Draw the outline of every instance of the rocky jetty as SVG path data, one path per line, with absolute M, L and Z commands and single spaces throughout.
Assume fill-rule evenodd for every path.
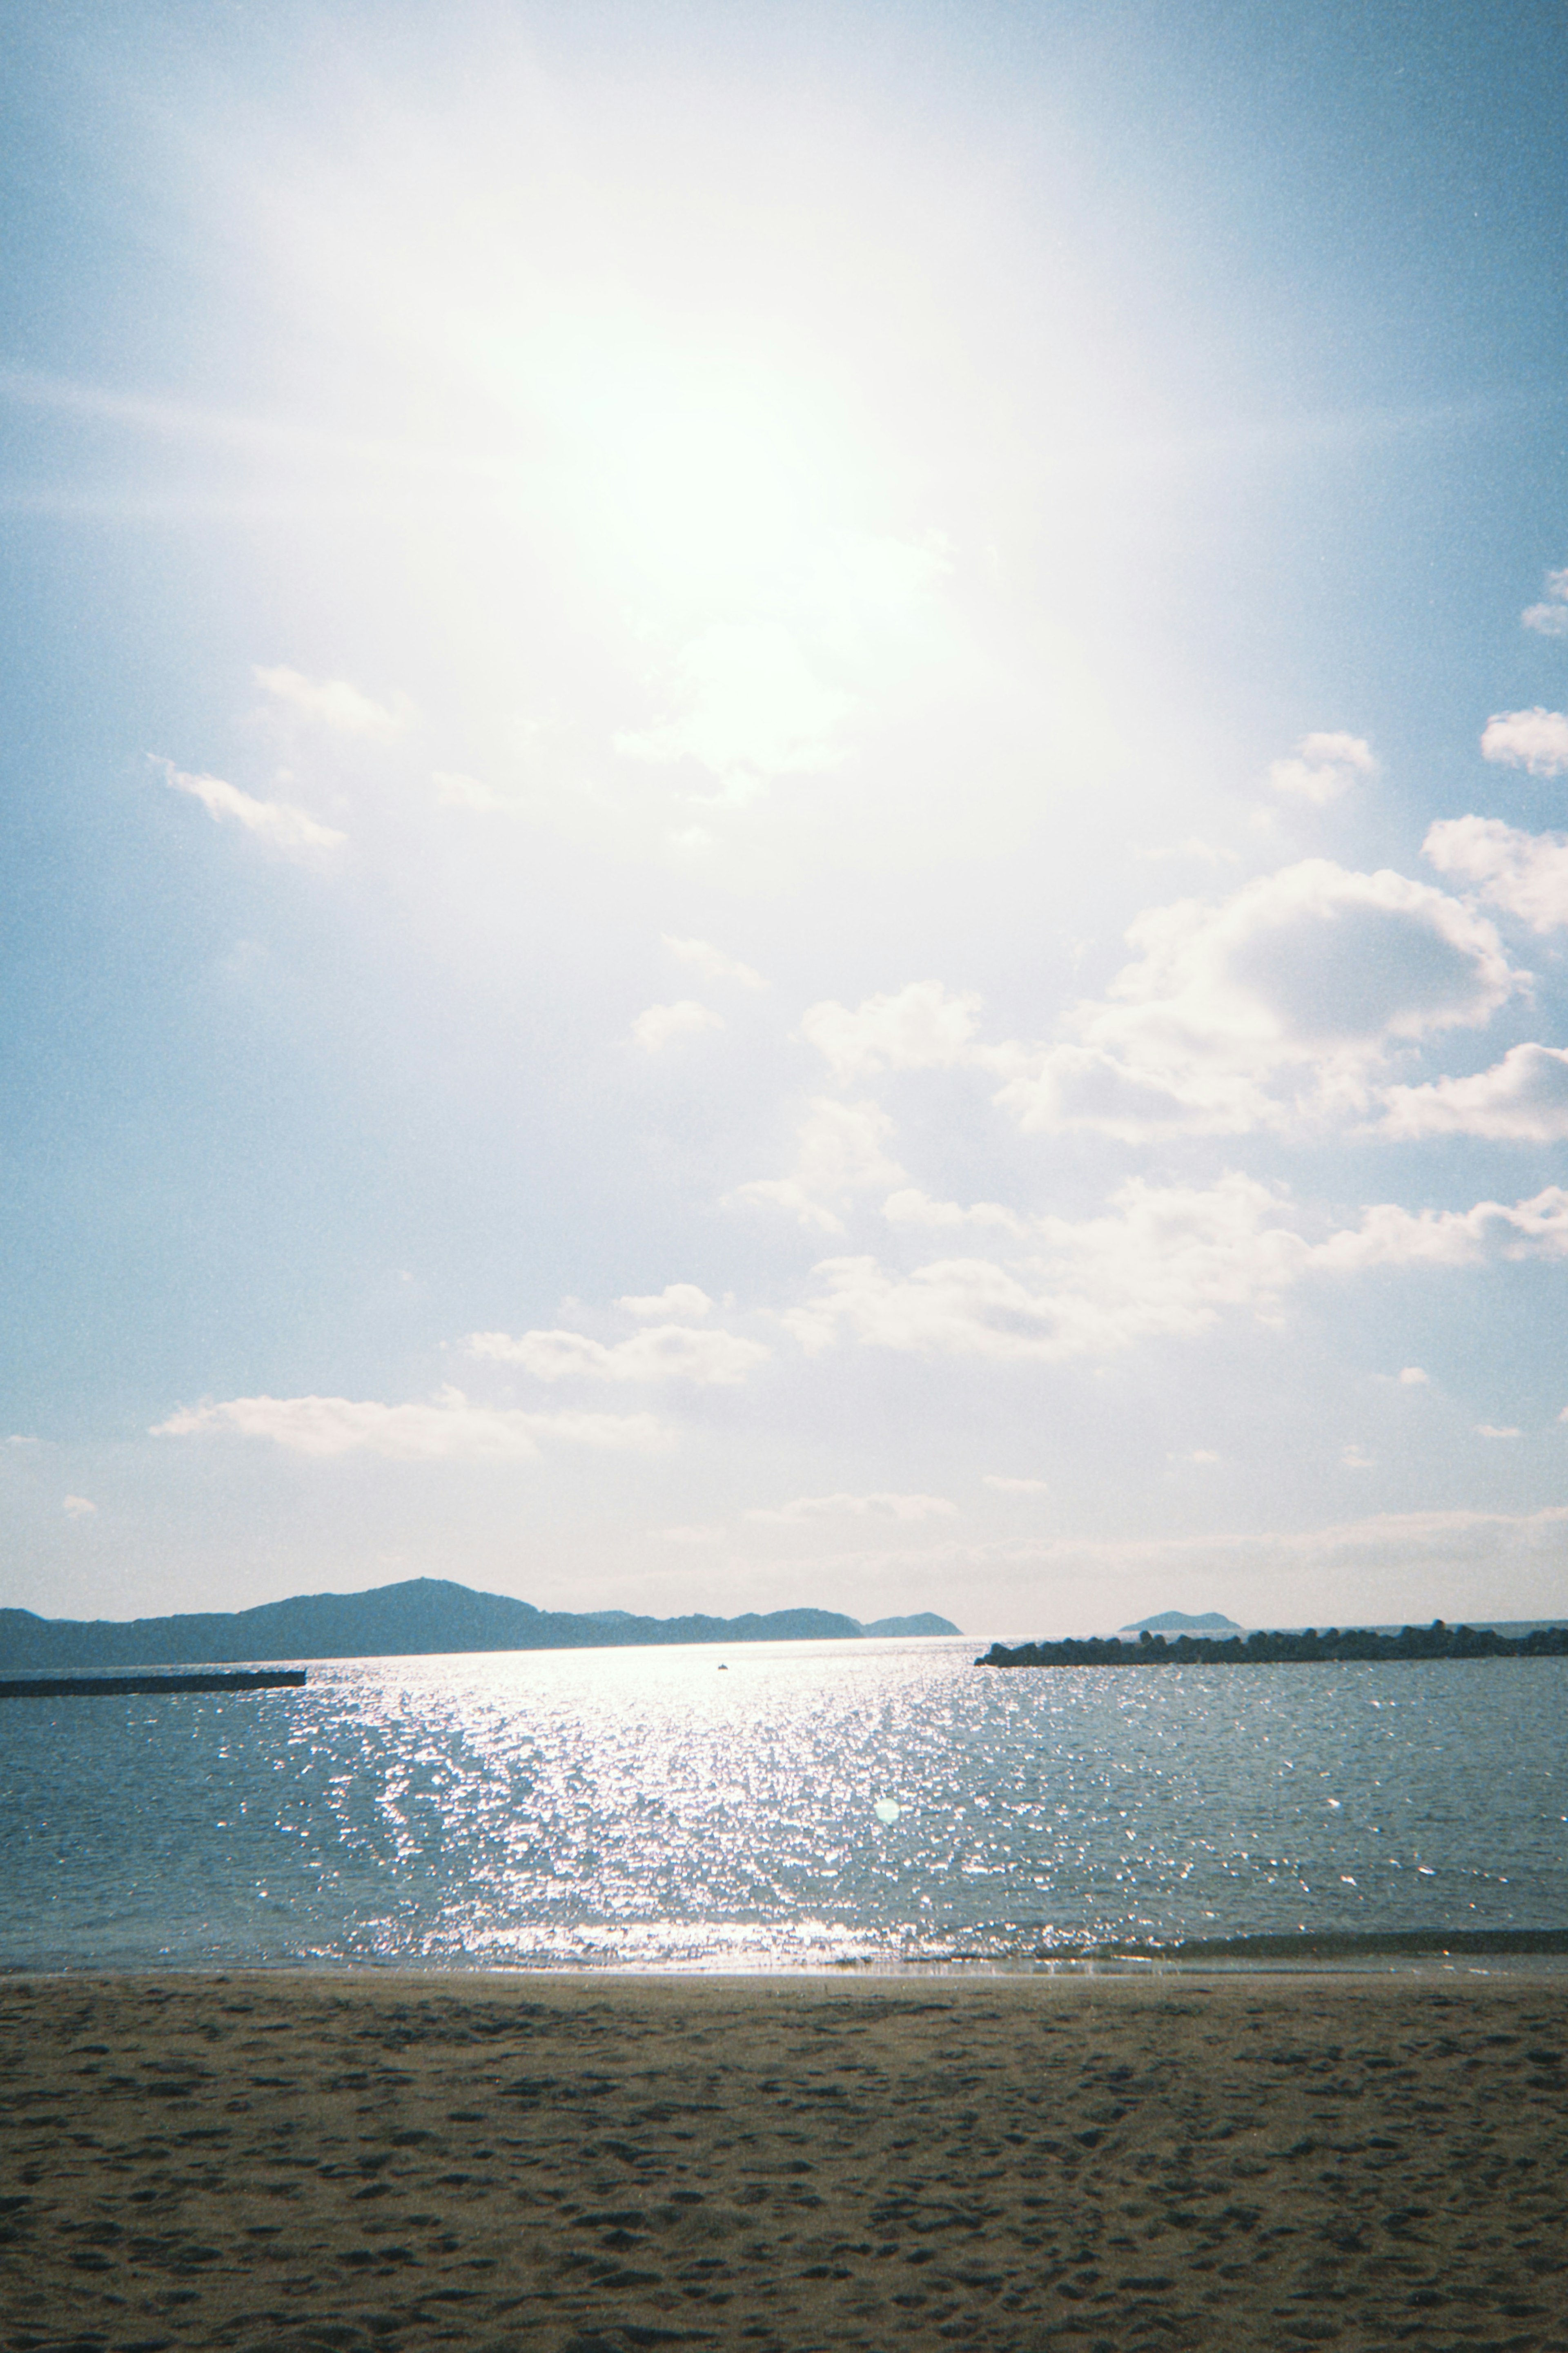
M 1427 1627 L 1409 1627 L 1387 1635 L 1367 1629 L 1256 1632 L 1222 1640 L 1182 1634 L 1173 1640 L 1144 1630 L 1135 1644 L 1114 1637 L 1028 1642 L 1010 1647 L 998 1641 L 975 1664 L 994 1667 L 1141 1666 L 1153 1664 L 1268 1664 L 1568 1656 L 1568 1627 L 1548 1628 L 1514 1639 L 1488 1628 L 1451 1627 L 1437 1619 Z

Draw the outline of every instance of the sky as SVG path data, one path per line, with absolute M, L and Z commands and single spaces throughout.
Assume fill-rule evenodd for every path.
M 0 1606 L 116 1619 L 441 1576 L 555 1609 L 936 1610 L 985 1638 L 1097 1631 L 1172 1607 L 1258 1625 L 1568 1616 L 1568 584 L 1567 14 L 1556 0 L 1185 0 L 415 6 L 64 0 L 11 15 L 0 153 L 8 220 L 0 353 L 5 956 Z

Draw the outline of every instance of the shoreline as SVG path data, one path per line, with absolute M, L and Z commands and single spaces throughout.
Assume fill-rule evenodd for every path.
M 1299 1971 L 1081 1974 L 311 1968 L 42 1973 L 0 1977 L 0 2201 L 8 2353 L 62 2345 L 338 2353 L 620 2353 L 668 2343 L 767 2353 L 920 2353 L 957 2343 L 1002 2353 L 1121 2353 L 1142 2341 L 1193 2353 L 1506 2344 L 1512 2353 L 1568 2353 L 1568 1987 L 1557 1975 Z

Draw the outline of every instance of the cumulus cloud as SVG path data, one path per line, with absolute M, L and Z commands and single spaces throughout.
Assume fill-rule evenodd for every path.
M 74 1519 L 79 1519 L 96 1515 L 98 1507 L 92 1501 L 79 1495 L 68 1494 L 63 1500 L 63 1509 L 67 1515 Z
M 1535 776 L 1555 776 L 1568 767 L 1568 715 L 1536 706 L 1531 709 L 1492 715 L 1480 738 L 1481 754 L 1489 761 L 1524 768 Z
M 1364 1447 L 1358 1443 L 1351 1442 L 1343 1448 L 1341 1457 L 1342 1466 L 1350 1469 L 1367 1469 L 1374 1467 L 1374 1458 Z
M 677 1282 L 668 1285 L 658 1295 L 622 1296 L 615 1304 L 640 1320 L 676 1323 L 701 1322 L 710 1314 L 713 1303 L 708 1294 L 695 1284 Z
M 277 849 L 292 853 L 339 847 L 348 839 L 342 832 L 322 825 L 291 804 L 258 799 L 225 780 L 208 775 L 184 773 L 167 759 L 150 754 L 173 788 L 200 801 L 216 821 L 234 823 Z
M 612 1450 L 650 1451 L 667 1441 L 667 1434 L 652 1415 L 616 1416 L 579 1412 L 542 1414 L 474 1406 L 457 1389 L 446 1388 L 432 1402 L 397 1405 L 321 1397 L 240 1398 L 179 1410 L 152 1430 L 152 1435 L 174 1437 L 233 1435 L 266 1440 L 316 1459 L 361 1452 L 395 1461 L 518 1461 L 536 1459 L 543 1440 L 556 1440 Z
M 1352 1275 L 1381 1268 L 1457 1268 L 1500 1259 L 1568 1259 L 1568 1192 L 1554 1187 L 1510 1207 L 1487 1200 L 1465 1211 L 1408 1211 L 1392 1203 L 1368 1208 L 1357 1222 L 1314 1241 L 1289 1197 L 1233 1172 L 1210 1187 L 1158 1187 L 1138 1177 L 1119 1188 L 1105 1215 L 1077 1222 L 1048 1217 L 1031 1221 L 1037 1252 L 1005 1263 L 976 1257 L 942 1259 L 909 1272 L 887 1270 L 869 1255 L 830 1259 L 815 1269 L 816 1294 L 784 1320 L 808 1354 L 844 1341 L 926 1356 L 970 1356 L 1003 1362 L 1052 1361 L 1115 1352 L 1142 1340 L 1202 1335 L 1226 1312 L 1245 1311 L 1262 1322 L 1279 1322 L 1287 1294 L 1311 1275 Z
M 812 1101 L 799 1132 L 795 1168 L 784 1178 L 753 1180 L 738 1187 L 731 1199 L 782 1209 L 806 1226 L 835 1233 L 845 1229 L 837 1209 L 857 1192 L 899 1185 L 906 1174 L 886 1153 L 883 1145 L 892 1131 L 890 1119 L 872 1102 L 843 1103 L 827 1097 Z
M 1058 1358 L 1111 1351 L 1145 1337 L 1201 1332 L 1228 1305 L 1275 1313 L 1282 1293 L 1299 1280 L 1311 1246 L 1291 1223 L 1289 1204 L 1251 1178 L 1232 1173 L 1210 1188 L 1157 1187 L 1138 1177 L 1119 1189 L 1104 1217 L 1076 1223 L 1052 1217 L 1034 1222 L 1039 1254 L 1007 1264 L 973 1257 L 941 1260 L 907 1274 L 885 1271 L 869 1256 L 832 1260 L 816 1268 L 817 1296 L 784 1319 L 805 1347 L 812 1353 L 846 1335 L 865 1344 L 924 1354 L 983 1356 L 1000 1361 Z
M 940 981 L 912 982 L 898 992 L 870 997 L 853 1011 L 831 999 L 810 1008 L 801 1021 L 801 1035 L 825 1056 L 840 1084 L 880 1069 L 909 1070 L 951 1067 L 965 1060 L 975 1031 L 980 997 L 971 993 L 951 997 Z
M 515 1336 L 500 1332 L 474 1333 L 465 1344 L 474 1356 L 517 1366 L 547 1382 L 575 1377 L 626 1383 L 680 1379 L 704 1386 L 738 1384 L 771 1353 L 761 1344 L 715 1329 L 695 1329 L 686 1324 L 664 1323 L 638 1332 L 620 1343 L 607 1344 L 568 1329 L 535 1330 Z
M 1219 904 L 1192 899 L 1145 912 L 1127 933 L 1137 957 L 1113 981 L 1105 999 L 1079 1006 L 1070 1018 L 1080 1042 L 1043 1049 L 992 1048 L 985 1058 L 1007 1080 L 996 1099 L 1029 1129 L 1082 1126 L 1130 1140 L 1171 1129 L 1225 1134 L 1280 1122 L 1292 1108 L 1327 1110 L 1364 1103 L 1369 1072 L 1392 1044 L 1486 1021 L 1519 983 L 1491 923 L 1447 893 L 1389 871 L 1361 873 L 1312 859 L 1254 880 Z
M 1026 1134 L 1080 1128 L 1126 1142 L 1140 1142 L 1164 1133 L 1240 1134 L 1279 1115 L 1252 1078 L 1215 1058 L 1206 1063 L 1193 1050 L 1162 1069 L 1147 1069 L 1100 1048 L 1068 1045 L 1031 1050 L 1019 1048 L 997 1050 L 996 1061 L 1017 1070 L 994 1098 L 998 1106 L 1011 1113 Z
M 1486 1423 L 1479 1423 L 1474 1426 L 1475 1433 L 1489 1440 L 1513 1440 L 1520 1437 L 1521 1431 L 1517 1426 L 1501 1426 Z
M 913 1523 L 932 1517 L 956 1517 L 956 1506 L 948 1499 L 926 1494 L 877 1492 L 866 1494 L 838 1493 L 796 1499 L 780 1507 L 748 1509 L 743 1517 L 752 1522 L 790 1525 L 845 1515 L 880 1518 L 901 1523 Z
M 1341 796 L 1354 784 L 1377 775 L 1378 764 L 1367 741 L 1344 732 L 1315 732 L 1301 737 L 1290 757 L 1273 762 L 1267 774 L 1274 790 L 1322 807 Z
M 1568 636 L 1568 569 L 1547 573 L 1545 584 L 1545 600 L 1525 608 L 1521 617 L 1524 626 L 1545 636 Z
M 1499 820 L 1471 816 L 1436 822 L 1430 828 L 1423 845 L 1424 855 L 1440 871 L 1459 875 L 1479 885 L 1481 898 L 1530 923 L 1540 934 L 1568 923 L 1568 838 L 1555 834 L 1532 835 Z
M 721 1016 L 694 1000 L 683 1000 L 669 1005 L 653 1005 L 637 1017 L 632 1027 L 632 1037 L 650 1054 L 658 1051 L 673 1039 L 726 1027 Z
M 253 673 L 258 684 L 276 701 L 339 733 L 385 740 L 401 732 L 416 714 L 415 705 L 402 693 L 395 695 L 390 704 L 379 704 L 344 680 L 313 681 L 288 666 L 255 667 Z
M 1401 1385 L 1413 1387 L 1429 1385 L 1429 1377 L 1426 1370 L 1418 1366 L 1412 1366 L 1402 1368 L 1397 1379 Z
M 1042 1493 L 1049 1492 L 1048 1483 L 1043 1480 L 1028 1477 L 1016 1477 L 995 1474 L 983 1474 L 982 1483 L 995 1491 L 1012 1493 Z
M 750 990 L 760 991 L 768 986 L 762 976 L 752 967 L 706 942 L 696 939 L 681 939 L 662 934 L 662 944 L 676 959 L 709 981 L 728 981 Z
M 1512 1048 L 1499 1064 L 1468 1077 L 1441 1079 L 1426 1085 L 1393 1087 L 1386 1092 L 1387 1111 L 1381 1132 L 1400 1139 L 1457 1133 L 1500 1141 L 1542 1143 L 1568 1138 L 1568 1051 L 1528 1042 Z

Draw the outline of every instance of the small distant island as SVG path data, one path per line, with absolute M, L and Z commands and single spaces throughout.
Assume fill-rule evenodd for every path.
M 1513 1639 L 1488 1628 L 1451 1627 L 1437 1619 L 1426 1627 L 1407 1626 L 1396 1632 L 1383 1633 L 1370 1629 L 1253 1632 L 1221 1638 L 1183 1633 L 1172 1640 L 1144 1626 L 1134 1643 L 1118 1636 L 1024 1643 L 1010 1647 L 998 1641 L 975 1664 L 1003 1668 L 1110 1666 L 1162 1664 L 1274 1664 L 1531 1657 L 1568 1657 L 1568 1625 L 1542 1628 Z
M 0 1609 L 0 1671 L 187 1665 L 286 1660 L 431 1655 L 465 1652 L 955 1635 L 963 1630 L 933 1612 L 864 1622 L 828 1609 L 797 1609 L 725 1619 L 699 1614 L 662 1620 L 615 1609 L 584 1613 L 543 1611 L 513 1598 L 481 1593 L 448 1580 L 418 1577 L 357 1594 L 301 1596 L 237 1612 L 188 1614 L 127 1621 L 47 1620 L 24 1609 Z

